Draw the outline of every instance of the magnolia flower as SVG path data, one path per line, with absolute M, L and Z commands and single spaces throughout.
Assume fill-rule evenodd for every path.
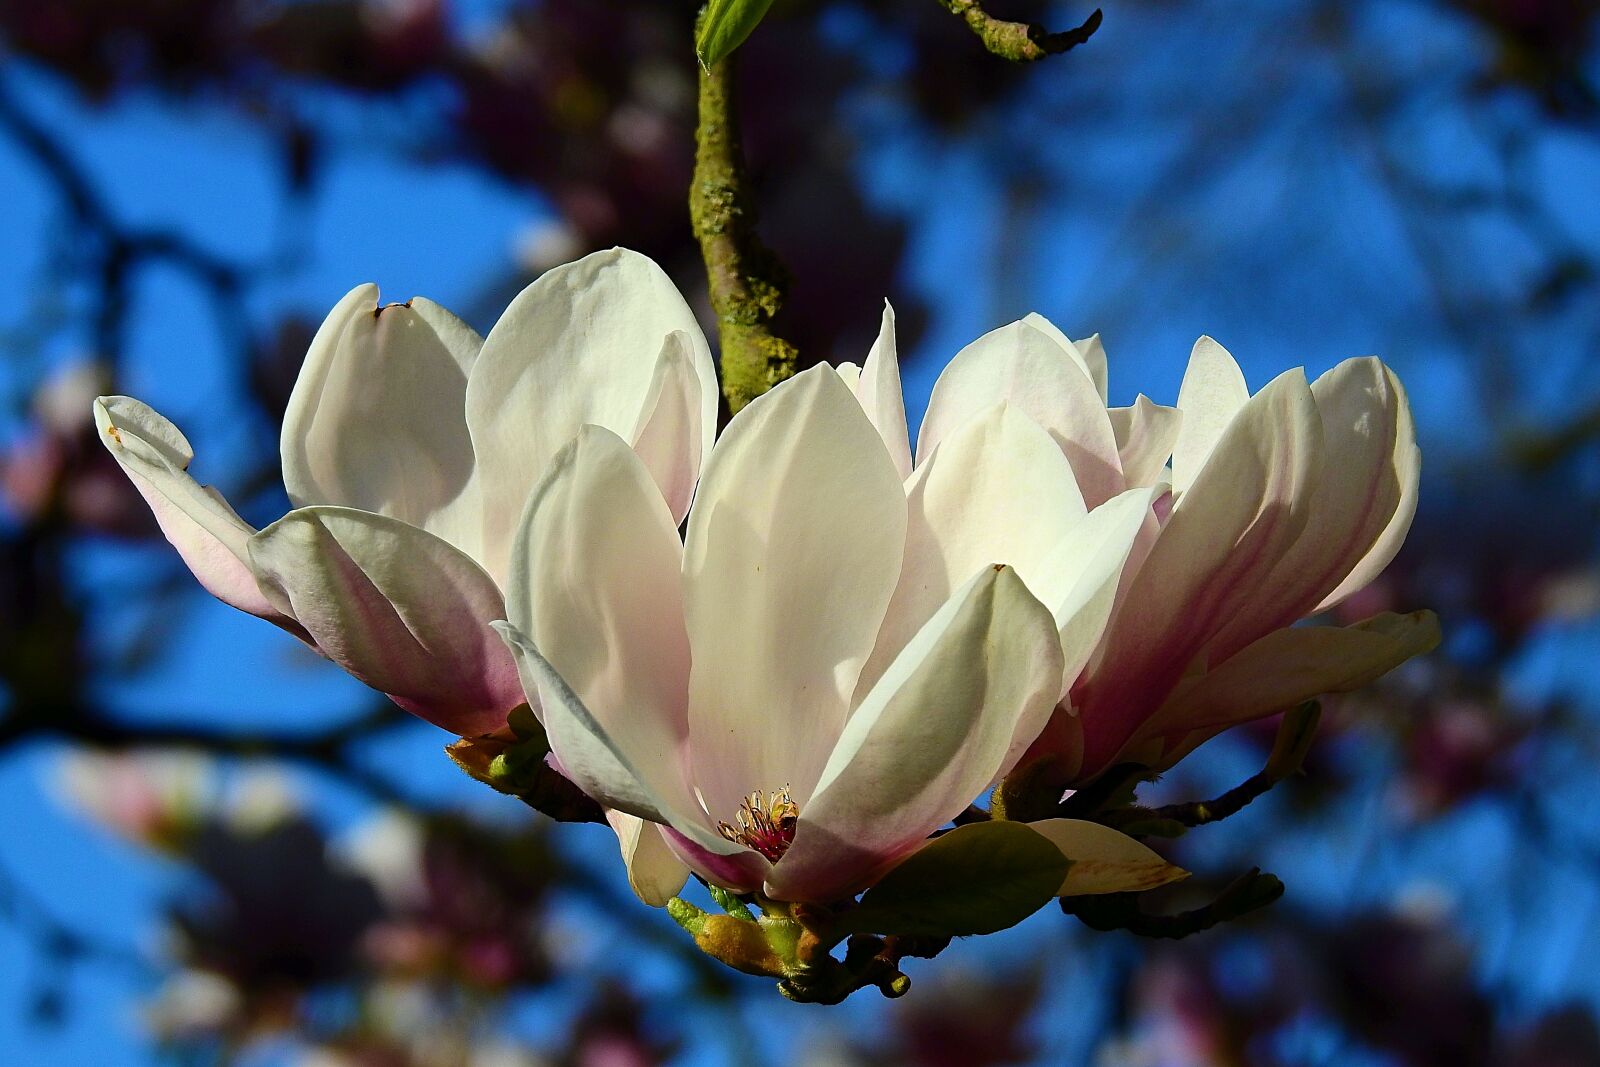
M 425 299 L 379 306 L 375 285 L 358 286 L 337 304 L 315 336 L 293 391 L 281 436 L 283 479 L 294 510 L 258 533 L 219 496 L 186 472 L 194 452 L 178 429 L 142 402 L 124 396 L 101 397 L 93 407 L 103 441 L 148 502 L 166 535 L 204 587 L 231 606 L 275 622 L 407 710 L 458 735 L 481 735 L 503 726 L 508 712 L 525 700 L 513 661 L 487 624 L 505 615 L 502 593 L 517 519 L 552 455 L 584 425 L 604 426 L 626 439 L 669 515 L 683 517 L 716 426 L 717 388 L 707 346 L 690 310 L 665 274 L 645 256 L 614 248 L 548 272 L 518 295 L 485 339 L 443 308 Z
M 658 823 L 677 855 L 712 883 L 787 900 L 833 901 L 859 891 L 916 849 L 1017 762 L 1061 696 L 1066 664 L 1084 662 L 1099 639 L 1128 549 L 1144 515 L 1144 500 L 1088 517 L 1052 502 L 1029 501 L 1058 518 L 1055 543 L 1040 550 L 1028 583 L 1004 558 L 921 544 L 924 510 L 960 506 L 960 450 L 949 471 L 908 494 L 886 439 L 841 375 L 819 366 L 783 383 L 736 415 L 708 460 L 683 541 L 642 460 L 610 429 L 588 426 L 556 458 L 529 505 L 513 553 L 508 622 L 500 625 L 564 770 L 587 792 L 609 806 Z M 1036 432 L 1059 459 L 1061 451 L 1031 423 L 1000 410 L 974 430 L 973 449 Z M 894 617 L 903 564 L 924 576 L 908 603 L 938 602 L 912 627 Z M 1058 843 L 1107 829 L 1050 826 L 1040 829 Z M 880 632 L 910 632 L 885 653 Z M 879 655 L 886 661 L 870 678 L 865 669 Z M 1024 518 L 1018 505 L 995 521 Z M 1030 483 L 1034 468 L 1024 465 L 1015 476 Z
M 1182 425 L 1172 453 L 1170 507 L 1123 595 L 1095 661 L 1073 689 L 1070 710 L 1059 713 L 1039 745 L 1084 775 L 1125 759 L 1165 767 L 1223 728 L 1283 710 L 1317 695 L 1360 688 L 1439 642 L 1438 624 L 1431 612 L 1386 613 L 1346 627 L 1294 625 L 1335 607 L 1374 580 L 1399 552 L 1416 510 L 1421 460 L 1406 395 L 1397 376 L 1376 357 L 1348 359 L 1308 384 L 1302 369 L 1285 371 L 1253 397 L 1233 356 L 1209 338 L 1199 339 L 1178 396 Z
M 1124 506 L 1141 509 L 1143 525 L 1122 576 L 1111 623 L 1094 654 L 1066 667 L 1069 692 L 1029 756 L 1054 756 L 1065 781 L 1083 780 L 1124 758 L 1164 767 L 1225 727 L 1283 710 L 1318 694 L 1360 687 L 1438 642 L 1432 614 L 1382 615 L 1348 627 L 1294 627 L 1296 621 L 1334 607 L 1373 580 L 1398 552 L 1415 510 L 1420 458 L 1403 389 L 1393 373 L 1375 358 L 1348 360 L 1309 385 L 1301 371 L 1289 371 L 1252 398 L 1232 357 L 1208 337 L 1196 344 L 1176 409 L 1154 404 L 1141 395 L 1130 408 L 1106 408 L 1106 360 L 1098 336 L 1074 343 L 1045 319 L 1033 315 L 983 336 L 960 352 L 942 372 L 932 392 L 908 486 L 913 513 L 923 515 L 921 539 L 944 553 L 1012 559 L 1024 577 L 1054 528 L 1051 510 L 1074 515 L 1089 505 L 1091 519 Z M 863 407 L 880 406 L 899 374 L 871 358 L 854 379 Z M 895 602 L 923 601 L 906 612 L 902 632 L 928 613 L 922 572 L 911 548 Z M 893 360 L 892 337 L 874 352 Z

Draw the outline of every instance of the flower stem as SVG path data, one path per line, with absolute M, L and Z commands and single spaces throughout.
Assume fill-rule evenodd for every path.
M 795 372 L 797 349 L 773 331 L 771 321 L 781 307 L 788 278 L 776 255 L 762 243 L 756 231 L 757 214 L 740 145 L 733 56 L 700 71 L 696 161 L 689 196 L 691 221 L 706 269 L 711 303 L 718 322 L 723 392 L 733 413 Z

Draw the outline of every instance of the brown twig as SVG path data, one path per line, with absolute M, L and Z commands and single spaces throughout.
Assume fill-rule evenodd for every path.
M 1068 51 L 1084 43 L 1097 31 L 1103 20 L 1103 12 L 1098 8 L 1079 26 L 1068 31 L 1052 32 L 1039 25 L 1000 19 L 991 15 L 975 0 L 938 0 L 945 8 L 962 19 L 990 53 L 1012 62 L 1031 62 Z

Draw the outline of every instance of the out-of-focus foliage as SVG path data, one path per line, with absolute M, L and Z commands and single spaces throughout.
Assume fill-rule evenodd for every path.
M 1036 306 L 1076 329 L 1105 331 L 1116 392 L 1121 359 L 1178 373 L 1184 342 L 1210 328 L 1247 360 L 1250 344 L 1302 343 L 1317 360 L 1377 347 L 1411 382 L 1426 454 L 1422 511 L 1405 553 L 1348 617 L 1420 603 L 1441 613 L 1444 651 L 1329 709 L 1306 771 L 1196 845 L 1178 841 L 1170 855 L 1214 887 L 1263 854 L 1291 886 L 1285 901 L 1249 922 L 1176 945 L 1081 936 L 1075 920 L 1047 912 L 992 948 L 955 951 L 917 998 L 821 1021 L 785 1004 L 751 1004 L 632 901 L 584 827 L 559 840 L 514 805 L 459 813 L 382 752 L 409 729 L 390 708 L 267 729 L 191 693 L 130 712 L 116 687 L 158 667 L 202 596 L 164 553 L 142 506 L 91 435 L 87 398 L 127 381 L 148 277 L 169 272 L 202 296 L 216 335 L 190 357 L 226 368 L 234 498 L 271 513 L 274 427 L 321 307 L 261 299 L 308 258 L 335 162 L 359 154 L 398 168 L 469 166 L 550 208 L 496 275 L 461 266 L 490 309 L 541 267 L 614 242 L 653 254 L 689 290 L 701 283 L 685 210 L 694 104 L 693 4 L 591 0 L 449 6 L 428 0 L 76 0 L 46 4 L 0 0 L 0 173 L 43 190 L 53 213 L 35 274 L 0 303 L 5 413 L 0 446 L 0 757 L 14 766 L 43 752 L 94 816 L 185 873 L 143 937 L 113 937 L 33 888 L 34 838 L 12 833 L 0 856 L 0 915 L 22 959 L 11 1013 L 43 1031 L 96 1025 L 73 1010 L 87 972 L 136 973 L 149 1052 L 176 1061 L 389 1065 L 679 1062 L 1247 1064 L 1600 1064 L 1593 910 L 1600 895 L 1600 835 L 1595 835 L 1597 553 L 1600 264 L 1600 6 L 1588 0 L 1327 0 L 1297 5 L 1143 0 L 1114 6 L 1089 45 L 1026 69 L 999 63 L 933 0 L 778 6 L 739 52 L 763 233 L 796 277 L 784 327 L 806 360 L 861 358 L 886 294 L 931 367 L 951 354 L 941 347 Z M 226 247 L 138 209 L 142 198 L 88 152 L 48 97 L 63 93 L 80 115 L 218 114 L 274 173 L 281 212 L 236 219 L 239 232 L 273 237 Z M 1215 794 L 1261 766 L 1271 725 L 1215 743 L 1152 790 L 1159 800 Z M 1005 15 L 1075 26 L 1086 12 L 1018 2 Z M 87 552 L 124 560 L 107 592 L 81 577 Z M 148 750 L 206 753 L 202 762 L 151 764 Z M 297 787 L 261 786 L 260 766 L 290 769 Z M 142 754 L 85 765 L 80 750 Z M 209 707 L 205 717 L 167 715 L 164 705 Z

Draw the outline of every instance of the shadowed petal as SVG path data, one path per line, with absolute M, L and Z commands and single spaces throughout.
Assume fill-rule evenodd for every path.
M 612 431 L 588 425 L 553 460 L 546 478 L 530 499 L 513 552 L 507 595 L 508 617 L 595 718 L 620 743 L 649 754 L 650 786 L 680 807 L 690 807 L 686 760 L 689 648 L 683 620 L 681 549 L 675 524 L 643 461 Z M 566 766 L 568 757 L 552 734 L 553 749 Z
M 702 464 L 701 451 L 705 443 L 701 431 L 700 381 L 694 365 L 692 339 L 682 331 L 674 331 L 664 340 L 650 389 L 640 415 L 640 421 L 631 438 L 633 450 L 640 456 L 667 503 L 675 524 L 681 523 L 689 509 Z
M 1399 500 L 1388 523 L 1367 552 L 1335 589 L 1318 604 L 1315 610 L 1319 612 L 1329 609 L 1364 588 L 1384 570 L 1397 554 L 1410 528 L 1417 508 L 1421 459 L 1420 450 L 1416 444 L 1414 424 L 1406 394 L 1398 377 L 1385 366 L 1384 373 L 1396 407 L 1396 424 L 1392 465 L 1400 487 Z
M 1391 524 L 1404 492 L 1395 457 L 1405 448 L 1397 439 L 1403 398 L 1391 388 L 1389 372 L 1376 358 L 1346 360 L 1313 382 L 1311 388 L 1318 407 L 1324 442 L 1322 471 L 1312 496 L 1306 526 L 1298 538 L 1260 581 L 1249 611 L 1236 617 L 1207 644 L 1208 659 L 1219 663 L 1262 635 L 1305 617 L 1346 578 Z
M 1346 627 L 1306 626 L 1279 630 L 1267 635 L 1179 688 L 1141 732 L 1151 737 L 1198 729 L 1214 730 L 1284 711 L 1318 695 L 1361 689 L 1412 657 L 1427 653 L 1437 646 L 1441 637 L 1437 617 L 1427 610 L 1404 614 L 1384 613 Z
M 397 520 L 347 508 L 313 507 L 295 510 L 255 535 L 249 542 L 249 555 L 262 589 L 279 609 L 299 620 L 329 658 L 415 715 L 467 737 L 497 730 L 523 697 L 512 660 L 487 627 L 505 612 L 497 586 L 472 559 L 439 538 Z

